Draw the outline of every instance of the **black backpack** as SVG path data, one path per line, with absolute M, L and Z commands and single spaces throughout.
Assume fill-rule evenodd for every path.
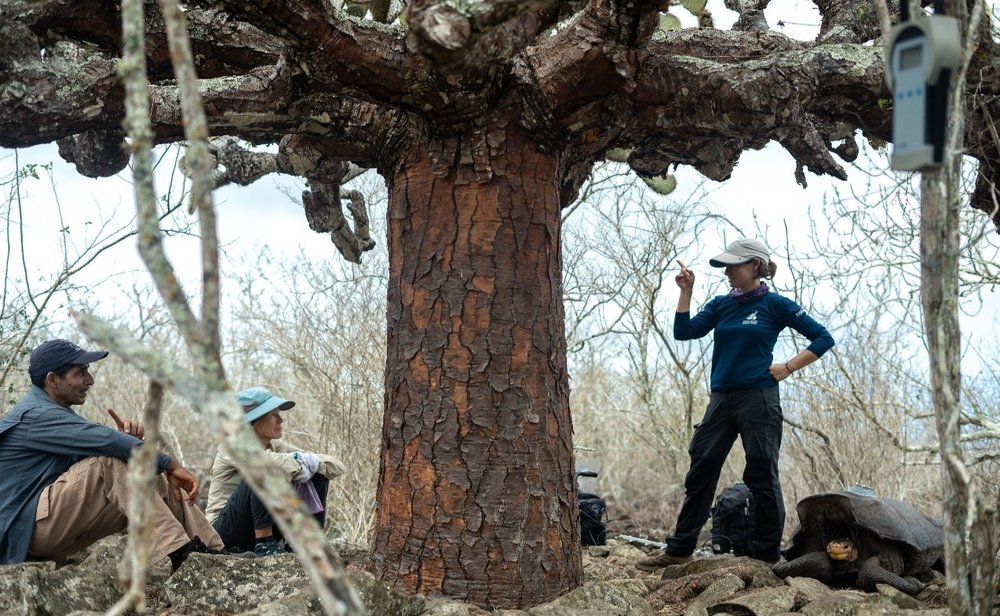
M 755 511 L 754 498 L 745 483 L 737 483 L 720 491 L 711 510 L 712 526 L 712 551 L 717 554 L 731 553 L 737 556 L 753 556 L 753 543 Z
M 589 546 L 606 545 L 606 506 L 605 501 L 595 494 L 584 492 L 578 492 L 578 499 L 580 511 L 581 537 L 582 545 Z M 582 471 L 577 473 L 577 476 L 596 477 L 598 473 L 591 471 Z

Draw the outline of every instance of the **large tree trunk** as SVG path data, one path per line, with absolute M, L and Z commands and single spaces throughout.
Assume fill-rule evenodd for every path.
M 415 145 L 390 182 L 388 239 L 390 262 L 385 416 L 377 517 L 369 564 L 379 576 L 405 590 L 444 595 L 494 608 L 516 608 L 546 601 L 582 583 L 582 568 L 566 360 L 560 246 L 559 158 L 540 152 L 523 137 L 500 129 L 488 138 L 458 138 Z

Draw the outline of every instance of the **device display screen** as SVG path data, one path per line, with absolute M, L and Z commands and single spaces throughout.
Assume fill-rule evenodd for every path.
M 904 48 L 900 50 L 900 70 L 906 70 L 920 66 L 922 59 L 922 46 L 918 45 L 915 46 Z

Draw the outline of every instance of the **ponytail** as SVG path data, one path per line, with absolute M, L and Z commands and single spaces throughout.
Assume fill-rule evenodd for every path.
M 762 269 L 762 275 L 764 272 L 763 270 L 766 270 L 766 274 L 763 276 L 769 279 L 773 279 L 775 274 L 777 270 L 777 266 L 774 262 L 769 260 L 767 264 Z
M 772 261 L 768 260 L 766 265 L 761 258 L 755 258 L 753 262 L 757 265 L 756 276 L 758 279 L 762 278 L 773 279 L 777 269 L 777 265 Z

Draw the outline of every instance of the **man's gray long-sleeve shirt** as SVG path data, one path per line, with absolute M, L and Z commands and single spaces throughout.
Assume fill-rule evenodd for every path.
M 42 491 L 74 464 L 86 457 L 105 456 L 128 460 L 134 447 L 143 443 L 140 439 L 103 425 L 85 420 L 70 409 L 59 405 L 42 389 L 35 386 L 0 420 L 0 564 L 22 563 L 27 557 L 34 531 L 37 504 Z M 157 463 L 158 470 L 162 473 L 170 462 L 169 456 L 159 453 Z

